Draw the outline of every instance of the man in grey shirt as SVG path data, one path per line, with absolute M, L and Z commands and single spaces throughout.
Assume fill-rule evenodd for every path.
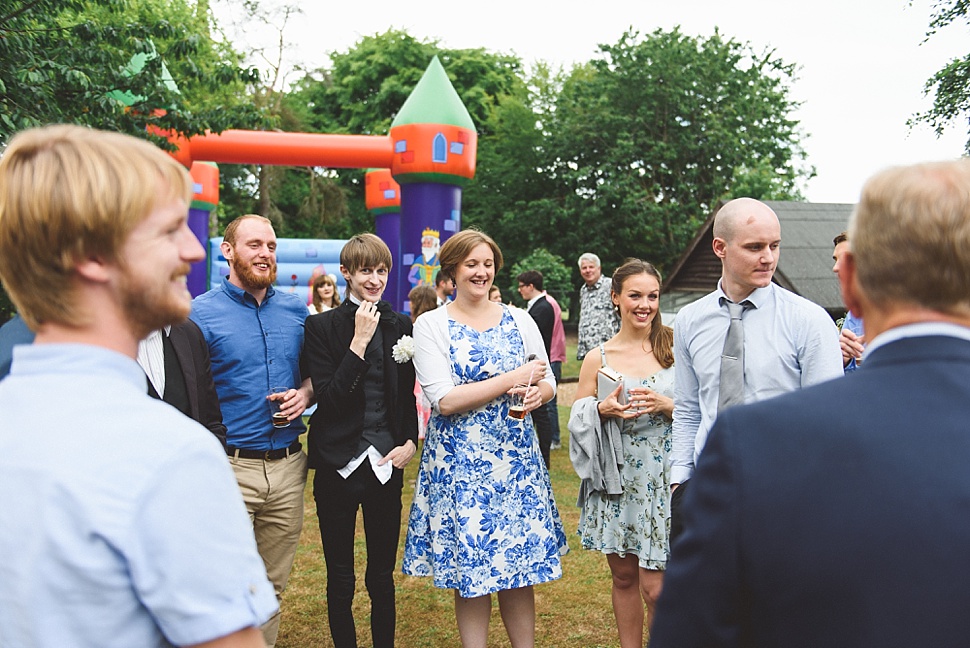
M 688 480 L 717 415 L 720 384 L 721 356 L 730 321 L 727 303 L 743 304 L 743 380 L 741 402 L 749 403 L 762 400 L 843 375 L 841 352 L 835 323 L 821 307 L 771 282 L 779 257 L 781 234 L 777 215 L 766 205 L 749 197 L 729 201 L 717 214 L 713 228 L 713 252 L 721 259 L 722 273 L 717 289 L 679 312 L 674 326 L 675 386 L 671 482 L 673 488 L 671 540 L 680 533 L 680 519 L 676 511 L 685 490 L 679 486 Z
M 611 299 L 611 279 L 602 275 L 600 258 L 594 253 L 584 253 L 579 258 L 578 263 L 581 275 L 585 283 L 580 289 L 580 313 L 578 331 L 577 360 L 582 361 L 588 352 L 613 337 L 619 329 L 619 318 L 613 307 Z

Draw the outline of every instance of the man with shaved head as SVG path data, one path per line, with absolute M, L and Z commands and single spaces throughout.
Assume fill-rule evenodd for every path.
M 821 307 L 772 283 L 780 252 L 781 232 L 777 216 L 765 203 L 749 198 L 739 198 L 726 203 L 715 216 L 713 250 L 722 263 L 722 275 L 716 290 L 679 311 L 675 324 L 675 402 L 671 475 L 672 541 L 680 534 L 682 521 L 679 509 L 686 485 L 717 415 L 735 404 L 759 401 L 843 375 L 841 353 L 835 323 Z M 729 350 L 729 333 L 733 333 L 736 346 Z
M 966 515 L 970 492 L 970 440 L 966 423 L 970 396 L 970 159 L 885 169 L 867 182 L 849 223 L 850 248 L 842 258 L 838 274 L 845 304 L 866 322 L 865 362 L 852 375 L 764 402 L 733 408 L 716 420 L 684 504 L 685 530 L 670 559 L 650 639 L 651 648 L 765 647 L 806 648 L 837 646 L 893 648 L 965 646 L 970 632 L 966 605 L 970 597 L 970 516 Z

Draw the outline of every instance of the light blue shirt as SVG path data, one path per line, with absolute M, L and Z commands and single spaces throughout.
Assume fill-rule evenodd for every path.
M 847 312 L 843 322 L 842 328 L 850 331 L 860 337 L 864 335 L 864 324 L 862 319 L 855 317 L 850 311 Z M 855 358 L 851 358 L 848 364 L 844 368 L 844 373 L 849 373 L 859 368 L 859 366 Z
M 194 298 L 190 316 L 199 326 L 209 346 L 212 372 L 227 432 L 227 443 L 233 447 L 264 451 L 287 448 L 306 430 L 301 417 L 296 417 L 286 428 L 273 428 L 270 403 L 266 398 L 271 387 L 299 388 L 302 382 L 299 361 L 303 345 L 305 320 L 309 313 L 303 300 L 293 294 L 281 292 L 270 286 L 260 304 L 248 293 L 224 278 L 222 285 Z
M 742 314 L 744 330 L 744 403 L 756 402 L 844 375 L 837 329 L 832 319 L 821 307 L 772 283 L 756 290 L 746 300 L 754 305 Z M 677 315 L 674 326 L 675 379 L 674 416 L 672 430 L 671 483 L 681 483 L 689 478 L 717 414 L 721 354 L 730 321 L 728 309 L 720 304 L 722 299 L 728 299 L 719 282 L 718 289 L 684 308 Z
M 277 600 L 256 547 L 249 518 L 225 453 L 211 433 L 170 406 L 147 395 L 146 375 L 133 359 L 97 346 L 47 344 L 15 347 L 12 372 L 0 386 L 0 647 L 60 646 L 114 648 L 184 645 L 209 641 L 266 621 L 277 609 Z

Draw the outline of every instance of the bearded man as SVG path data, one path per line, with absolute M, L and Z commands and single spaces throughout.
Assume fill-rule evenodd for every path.
M 209 346 L 213 376 L 227 430 L 226 450 L 253 524 L 257 545 L 278 599 L 285 587 L 297 549 L 303 518 L 303 493 L 307 472 L 307 460 L 298 438 L 305 430 L 301 415 L 314 399 L 308 373 L 301 371 L 299 360 L 302 349 L 307 308 L 298 296 L 273 289 L 277 273 L 275 232 L 269 220 L 257 215 L 244 215 L 227 225 L 221 250 L 231 270 L 221 285 L 194 299 L 190 318 L 198 324 Z M 279 613 L 262 627 L 267 646 L 274 647 L 279 627 Z M 287 420 L 278 423 L 272 415 L 277 409 Z

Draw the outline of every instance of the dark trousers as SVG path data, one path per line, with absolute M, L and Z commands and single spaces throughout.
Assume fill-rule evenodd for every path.
M 543 405 L 532 411 L 531 415 L 538 439 L 541 453 L 548 471 L 550 464 L 550 451 L 553 432 L 549 412 L 550 402 Z
M 387 484 L 381 484 L 374 474 L 370 462 L 366 459 L 349 478 L 343 479 L 334 468 L 317 469 L 313 486 L 327 572 L 327 590 L 329 625 L 335 648 L 356 648 L 357 644 L 352 605 L 355 588 L 354 557 L 354 541 L 358 508 L 362 508 L 367 560 L 365 583 L 371 602 L 371 629 L 374 648 L 393 648 L 396 618 L 394 581 L 393 577 L 399 541 L 402 509 L 401 496 L 404 472 L 396 469 Z
M 555 396 L 549 401 L 548 406 L 552 430 L 551 443 L 556 444 L 561 443 L 560 429 L 557 400 L 558 396 Z M 555 378 L 557 386 L 562 384 L 562 361 L 551 361 L 550 366 Z
M 681 483 L 672 494 L 670 502 L 671 519 L 669 540 L 671 549 L 676 539 L 680 536 L 684 529 L 682 504 L 690 481 L 689 479 Z

